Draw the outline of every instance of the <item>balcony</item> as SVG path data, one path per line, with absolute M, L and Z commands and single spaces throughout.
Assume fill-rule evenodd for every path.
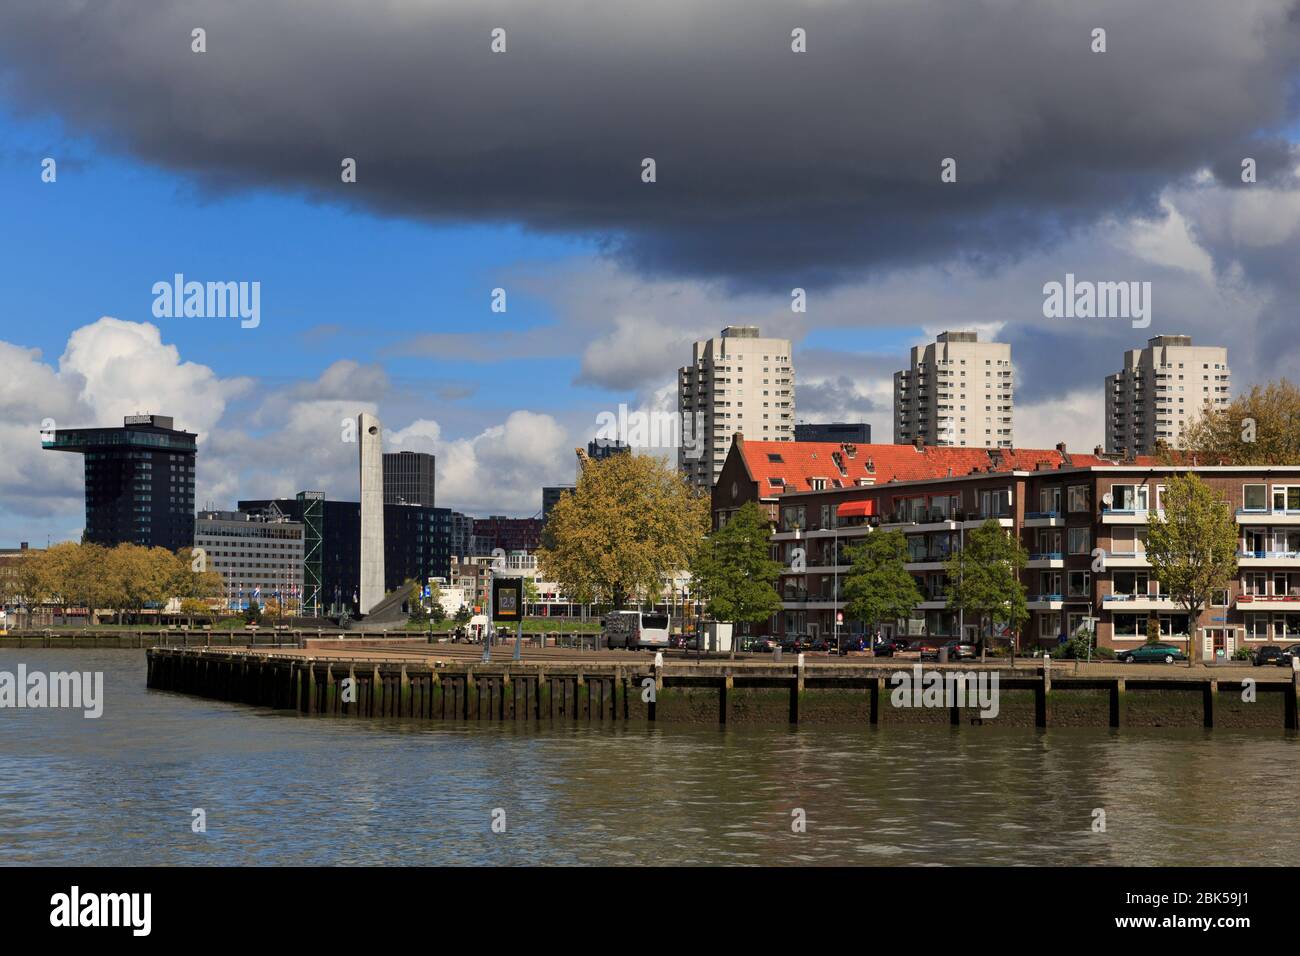
M 1060 552 L 1049 552 L 1045 553 L 1033 553 L 1029 555 L 1026 568 L 1037 569 L 1064 568 L 1065 556 Z
M 1283 611 L 1300 612 L 1300 595 L 1259 595 L 1241 594 L 1236 597 L 1235 605 L 1239 610 L 1260 611 Z
M 1032 611 L 1044 611 L 1061 610 L 1064 605 L 1064 595 L 1057 593 L 1049 594 L 1029 595 L 1027 599 L 1027 608 Z
M 1026 513 L 1024 523 L 1025 528 L 1038 527 L 1057 527 L 1064 526 L 1065 522 L 1064 517 L 1060 511 L 1047 511 L 1045 512 L 1034 512 Z
M 1153 512 L 1148 509 L 1117 509 L 1113 508 L 1107 509 L 1103 508 L 1101 515 L 1102 525 L 1143 525 L 1148 523 L 1149 517 Z M 1163 510 L 1156 512 L 1163 519 Z
M 1236 511 L 1236 519 L 1239 524 L 1265 524 L 1300 525 L 1300 509 L 1291 510 L 1250 509 L 1243 508 Z
M 1170 598 L 1163 595 L 1141 594 L 1112 594 L 1103 596 L 1103 606 L 1105 610 L 1122 612 L 1127 611 L 1158 611 L 1175 612 L 1179 610 L 1179 606 Z
M 1237 556 L 1239 566 L 1244 567 L 1283 566 L 1295 565 L 1300 567 L 1300 552 L 1290 551 L 1241 551 Z

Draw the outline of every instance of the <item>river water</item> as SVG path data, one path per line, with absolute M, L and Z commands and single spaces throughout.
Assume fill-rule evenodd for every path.
M 0 864 L 150 865 L 155 864 L 749 864 L 807 865 L 1119 864 L 1299 864 L 1294 822 L 1300 799 L 1300 738 L 1280 731 L 957 728 L 765 728 L 554 726 L 357 721 L 301 716 L 147 690 L 143 650 L 0 650 L 0 671 L 103 671 L 105 711 L 96 721 L 69 710 L 0 709 Z M 194 809 L 204 810 L 206 833 L 193 833 Z

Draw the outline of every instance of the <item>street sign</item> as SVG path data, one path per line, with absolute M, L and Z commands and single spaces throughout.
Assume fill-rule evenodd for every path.
M 510 578 L 493 578 L 492 587 L 492 617 L 494 622 L 517 622 L 521 620 L 523 604 L 523 579 L 518 577 Z

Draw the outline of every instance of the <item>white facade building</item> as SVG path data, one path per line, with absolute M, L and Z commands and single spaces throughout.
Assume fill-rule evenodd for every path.
M 276 516 L 252 516 L 243 512 L 217 511 L 199 513 L 195 518 L 194 547 L 202 550 L 206 569 L 220 574 L 225 584 L 225 602 L 228 607 L 244 607 L 255 597 L 260 605 L 277 596 L 288 610 L 297 608 L 302 596 L 304 545 L 304 524 Z
M 679 370 L 679 409 L 683 431 L 701 429 L 693 449 L 684 438 L 678 454 L 678 469 L 689 482 L 705 491 L 711 489 L 723 465 L 734 434 L 740 431 L 753 440 L 793 441 L 795 417 L 795 380 L 789 339 L 763 338 L 755 326 L 733 326 L 723 329 L 720 336 L 694 343 L 692 362 Z
M 938 335 L 935 343 L 911 348 L 911 368 L 894 374 L 894 442 L 899 445 L 920 442 L 925 445 L 966 446 L 982 448 L 1013 447 L 1013 373 L 1010 344 L 981 342 L 974 331 L 946 331 Z
M 1191 337 L 1184 335 L 1162 335 L 1149 339 L 1146 348 L 1125 351 L 1123 370 L 1106 378 L 1105 393 L 1106 419 L 1106 452 L 1111 453 L 1153 454 L 1159 440 L 1172 447 L 1180 447 L 1186 427 L 1206 409 L 1221 409 L 1230 403 L 1231 387 L 1226 347 L 1193 346 Z

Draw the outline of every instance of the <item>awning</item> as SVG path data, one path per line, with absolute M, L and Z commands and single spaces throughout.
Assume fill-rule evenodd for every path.
M 876 514 L 876 503 L 874 499 L 848 502 L 839 505 L 837 509 L 837 516 L 841 518 L 867 516 Z

